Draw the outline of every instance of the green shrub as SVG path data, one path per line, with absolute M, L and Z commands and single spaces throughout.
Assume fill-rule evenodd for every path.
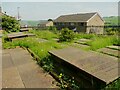
M 105 28 L 106 34 L 109 35 L 114 35 L 119 33 L 118 29 L 119 30 L 118 28 Z
M 49 55 L 45 57 L 39 61 L 38 62 L 39 65 L 43 67 L 43 69 L 47 71 L 47 72 L 52 71 L 54 67 L 53 66 L 53 60 L 52 62 L 53 58 L 52 60 L 51 55 L 50 57 Z
M 7 32 L 15 32 L 20 30 L 20 26 L 19 21 L 18 21 L 13 17 L 6 15 L 2 15 L 2 20 L 1 24 L 4 31 L 5 30 Z
M 59 36 L 59 40 L 61 41 L 65 41 L 69 42 L 73 40 L 74 40 L 75 36 L 74 32 L 73 31 L 68 29 L 69 28 L 65 28 L 61 30 L 61 32 Z
M 119 36 L 115 38 L 113 44 L 119 46 L 120 46 L 120 37 Z

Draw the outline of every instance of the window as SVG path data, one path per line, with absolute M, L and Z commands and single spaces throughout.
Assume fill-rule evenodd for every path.
M 84 26 L 84 23 L 81 23 L 81 26 Z
M 70 21 L 68 24 L 69 25 L 71 25 Z
M 59 25 L 62 25 L 62 22 L 59 22 Z
M 75 23 L 71 23 L 72 27 L 74 24 Z
M 57 23 L 54 23 L 54 25 L 57 25 Z
M 80 27 L 81 26 L 84 26 L 84 23 L 80 22 L 82 23 L 78 23 Z
M 65 25 L 63 22 L 62 25 Z

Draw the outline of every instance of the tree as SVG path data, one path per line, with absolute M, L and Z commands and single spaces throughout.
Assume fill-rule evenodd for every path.
M 54 21 L 52 19 L 48 19 L 48 21 Z
M 60 41 L 66 41 L 70 42 L 70 41 L 74 40 L 75 35 L 74 32 L 74 31 L 67 29 L 69 28 L 64 28 L 63 30 L 62 28 L 59 38 Z
M 18 21 L 13 17 L 6 15 L 2 15 L 2 21 L 1 26 L 2 24 L 2 29 L 6 31 L 7 32 L 14 32 L 19 31 L 20 27 L 19 21 Z

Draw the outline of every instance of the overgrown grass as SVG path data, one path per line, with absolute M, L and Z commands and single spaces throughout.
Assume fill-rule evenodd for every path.
M 74 34 L 76 35 L 76 39 L 80 39 L 83 38 L 87 39 L 91 39 L 95 37 L 97 37 L 97 35 L 93 34 L 89 34 L 79 33 Z
M 35 34 L 38 38 L 44 38 L 42 39 L 52 40 L 54 38 L 58 38 L 58 35 L 54 33 L 49 31 L 50 30 L 30 30 L 30 32 Z
M 17 46 L 25 47 L 31 49 L 38 57 L 39 55 L 40 61 L 39 59 L 38 64 L 41 64 L 42 62 L 42 67 L 47 71 L 51 70 L 51 68 L 53 68 L 52 62 L 52 58 L 49 57 L 48 51 L 52 50 L 57 49 L 63 48 L 68 46 L 73 42 L 65 42 L 59 43 L 55 41 L 52 41 L 53 38 L 58 38 L 58 35 L 53 33 L 49 31 L 30 31 L 35 34 L 36 34 L 36 37 L 30 37 L 19 40 L 14 41 L 10 42 L 4 41 L 4 37 L 3 40 L 3 46 L 5 49 L 8 48 L 15 48 Z M 120 44 L 119 40 L 120 41 L 117 36 L 102 36 L 102 35 L 100 36 L 92 34 L 77 34 L 76 32 L 76 39 L 79 39 L 83 38 L 87 39 L 91 39 L 93 41 L 91 41 L 86 44 L 90 45 L 90 49 L 93 50 L 97 50 L 97 49 L 105 47 L 111 45 L 115 44 L 116 45 L 120 45 Z M 37 38 L 41 38 L 49 40 L 48 42 L 39 42 Z M 118 81 L 115 85 L 119 86 L 119 82 Z M 115 87 L 114 85 L 110 87 Z M 72 85 L 75 85 L 73 82 Z
M 120 46 L 120 40 L 118 36 L 116 35 L 102 35 L 88 34 L 80 33 L 76 33 L 76 40 L 75 41 L 79 40 L 80 39 L 84 39 L 82 38 L 87 39 L 88 39 L 92 40 L 85 43 L 91 47 L 88 49 L 92 50 L 96 50 L 102 48 L 106 48 L 104 47 L 112 45 L 116 45 Z
M 63 43 L 58 43 L 53 41 L 45 42 L 41 42 L 37 41 L 37 39 L 36 38 L 32 38 L 28 37 L 29 38 L 25 38 L 21 40 L 17 40 L 10 42 L 3 43 L 3 46 L 5 49 L 10 48 L 15 48 L 17 46 L 29 48 L 41 58 L 43 58 L 47 55 L 49 50 L 55 49 L 59 49 L 66 46 L 66 45 L 61 44 Z
M 106 46 L 115 45 L 113 44 L 119 45 L 119 38 L 118 40 L 117 36 L 107 36 L 103 37 L 97 37 L 95 38 L 91 41 L 87 43 L 90 47 L 91 50 L 95 50 L 106 47 Z
M 44 42 L 37 42 L 39 41 L 35 38 L 31 38 L 27 37 L 29 38 L 25 38 L 21 40 L 17 40 L 10 42 L 5 42 L 3 43 L 3 47 L 6 49 L 11 48 L 15 48 L 17 46 L 28 48 L 34 52 L 34 54 L 38 56 L 40 59 L 38 62 L 38 64 L 42 66 L 47 72 L 48 71 L 52 69 L 52 61 L 49 57 L 48 51 L 56 49 L 60 49 L 65 47 L 68 46 L 62 43 L 58 43 L 54 41 Z M 41 64 L 42 62 L 42 65 Z

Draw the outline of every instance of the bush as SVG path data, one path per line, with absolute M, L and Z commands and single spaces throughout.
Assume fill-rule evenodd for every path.
M 119 31 L 118 28 L 105 28 L 106 34 L 109 35 L 113 35 L 118 34 Z
M 74 40 L 75 36 L 74 32 L 73 31 L 68 29 L 69 28 L 65 28 L 61 30 L 61 32 L 59 36 L 59 40 L 61 41 L 65 41 L 69 42 L 73 40 Z
M 18 21 L 13 17 L 6 15 L 2 15 L 2 20 L 1 24 L 4 31 L 5 30 L 7 32 L 15 32 L 20 30 L 20 26 Z

